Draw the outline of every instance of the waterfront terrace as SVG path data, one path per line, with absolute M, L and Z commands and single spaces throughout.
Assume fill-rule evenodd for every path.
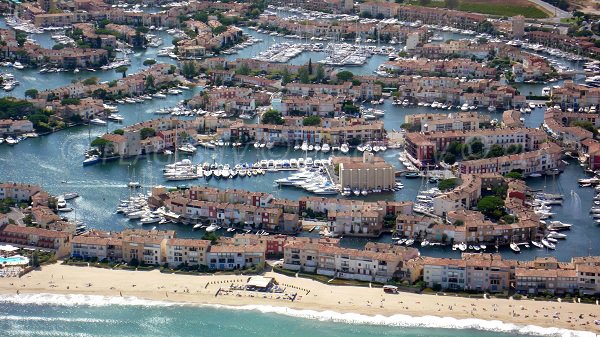
M 442 60 L 416 59 L 400 59 L 383 63 L 382 67 L 389 72 L 408 75 L 415 74 L 415 75 L 449 77 L 485 78 L 494 79 L 497 77 L 497 70 L 492 67 L 487 67 L 481 63 L 467 59 L 456 58 L 458 59 Z
M 581 113 L 563 112 L 559 109 L 550 108 L 545 111 L 543 127 L 553 139 L 559 142 L 564 147 L 572 149 L 578 149 L 582 147 L 582 143 L 588 139 L 593 139 L 594 133 L 580 126 L 575 126 L 571 123 L 578 122 L 592 123 L 590 124 L 594 127 L 598 127 L 597 123 L 600 123 L 600 119 L 596 118 L 599 115 L 588 113 Z
M 490 123 L 490 118 L 486 115 L 480 114 L 476 112 L 460 112 L 451 114 L 441 113 L 429 113 L 409 114 L 405 116 L 405 123 L 411 124 L 415 126 L 420 126 L 421 132 L 434 131 L 444 131 L 463 130 L 467 131 L 474 130 L 479 130 L 480 123 Z
M 435 8 L 407 5 L 403 5 L 399 10 L 399 19 L 411 22 L 420 21 L 426 24 L 445 25 L 453 26 L 458 28 L 467 29 L 478 30 L 481 24 L 486 21 L 486 16 L 484 15 L 459 11 L 440 8 Z
M 248 226 L 267 230 L 271 232 L 282 232 L 295 233 L 299 228 L 299 216 L 307 212 L 324 216 L 327 220 L 330 231 L 347 235 L 377 236 L 382 232 L 384 219 L 387 215 L 392 216 L 411 213 L 413 203 L 390 201 L 368 202 L 356 200 L 322 198 L 316 197 L 305 197 L 298 200 L 275 199 L 269 194 L 236 189 L 222 190 L 210 187 L 193 187 L 186 191 L 179 191 L 167 192 L 163 189 L 154 189 L 150 202 L 153 207 L 165 206 L 191 223 L 195 223 L 202 220 L 232 225 Z M 360 232 L 354 230 L 360 227 Z M 352 217 L 345 216 L 351 213 Z
M 600 104 L 600 88 L 596 87 L 591 87 L 581 84 L 577 84 L 572 81 L 565 81 L 561 87 L 553 87 L 551 90 L 551 98 L 553 103 L 560 105 L 562 109 L 572 108 L 575 109 L 582 107 L 583 108 L 597 106 Z
M 438 151 L 445 152 L 450 144 L 454 143 L 465 144 L 470 144 L 474 141 L 478 140 L 482 142 L 484 152 L 488 150 L 492 145 L 497 145 L 501 146 L 505 149 L 512 145 L 516 146 L 520 145 L 523 151 L 529 151 L 538 150 L 541 144 L 547 140 L 547 136 L 544 130 L 528 128 L 500 128 L 494 129 L 451 131 L 429 132 L 417 133 L 415 132 L 406 134 L 406 152 L 422 166 L 433 165 L 437 159 L 433 157 Z
M 376 141 L 382 141 L 385 136 L 385 131 L 383 122 L 379 121 L 367 122 L 362 119 L 352 119 L 348 120 L 338 119 L 321 118 L 320 125 L 314 126 L 303 126 L 299 123 L 300 119 L 291 119 L 288 116 L 284 121 L 284 125 L 262 124 L 247 124 L 240 120 L 232 124 L 226 129 L 217 130 L 218 136 L 225 140 L 234 139 L 247 139 L 265 143 L 272 142 L 278 145 L 287 146 L 306 141 L 310 143 L 320 143 L 327 142 L 333 145 L 340 145 L 351 140 Z
M 472 160 L 461 161 L 459 164 L 460 172 L 464 174 L 493 173 L 497 173 L 503 175 L 513 171 L 521 172 L 525 176 L 535 173 L 550 173 L 561 168 L 562 148 L 558 145 L 551 142 L 540 144 L 539 149 L 532 151 L 491 158 Z

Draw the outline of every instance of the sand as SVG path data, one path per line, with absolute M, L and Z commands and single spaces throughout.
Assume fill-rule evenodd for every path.
M 157 270 L 151 271 L 130 271 L 70 266 L 54 264 L 32 272 L 20 278 L 0 278 L 0 294 L 19 294 L 39 293 L 120 296 L 131 296 L 152 300 L 184 302 L 199 304 L 216 304 L 236 306 L 245 305 L 264 305 L 321 311 L 329 310 L 340 313 L 355 313 L 373 316 L 403 314 L 416 317 L 429 315 L 442 317 L 473 318 L 514 323 L 520 325 L 534 325 L 544 327 L 552 327 L 600 333 L 600 327 L 593 323 L 600 314 L 600 306 L 591 304 L 502 299 L 470 299 L 451 295 L 445 296 L 405 293 L 387 294 L 380 288 L 341 286 L 332 286 L 307 279 L 290 277 L 274 273 L 266 273 L 265 276 L 273 276 L 279 284 L 286 287 L 286 294 L 297 293 L 295 301 L 291 301 L 282 294 L 266 294 L 257 292 L 241 291 L 222 292 L 215 296 L 219 289 L 228 289 L 231 284 L 245 285 L 248 276 L 222 275 L 193 276 L 161 273 Z

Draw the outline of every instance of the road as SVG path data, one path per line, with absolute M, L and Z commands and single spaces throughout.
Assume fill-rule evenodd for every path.
M 573 17 L 571 13 L 560 9 L 548 3 L 541 0 L 528 0 L 531 2 L 541 7 L 550 13 L 553 13 L 555 19 L 569 18 Z

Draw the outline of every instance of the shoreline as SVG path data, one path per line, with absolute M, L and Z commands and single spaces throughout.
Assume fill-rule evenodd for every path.
M 459 297 L 409 293 L 385 294 L 382 289 L 350 286 L 331 286 L 307 279 L 290 277 L 270 272 L 264 275 L 274 278 L 282 286 L 286 288 L 285 294 L 297 293 L 294 302 L 284 298 L 283 294 L 242 291 L 224 291 L 231 284 L 244 285 L 249 276 L 237 275 L 221 275 L 199 276 L 171 274 L 163 274 L 158 271 L 134 271 L 114 270 L 91 267 L 79 267 L 54 264 L 29 273 L 20 278 L 0 278 L 0 297 L 3 301 L 28 304 L 39 303 L 40 296 L 26 297 L 33 294 L 71 295 L 73 300 L 79 296 L 91 296 L 96 295 L 124 300 L 139 299 L 177 304 L 206 306 L 239 310 L 256 310 L 267 313 L 277 313 L 289 316 L 354 323 L 441 328 L 464 328 L 545 335 L 594 336 L 600 332 L 600 326 L 593 324 L 600 307 L 594 304 L 498 299 L 475 299 Z M 64 300 L 71 297 L 59 296 L 63 299 L 53 304 L 68 304 Z M 75 305 L 86 305 L 87 301 L 76 300 Z

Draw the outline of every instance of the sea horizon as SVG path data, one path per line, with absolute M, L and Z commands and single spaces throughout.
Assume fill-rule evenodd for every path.
M 416 317 L 399 313 L 391 316 L 378 315 L 374 316 L 349 312 L 343 313 L 329 310 L 321 311 L 257 304 L 236 306 L 216 304 L 204 304 L 175 301 L 159 301 L 130 296 L 114 296 L 71 294 L 30 293 L 24 294 L 0 295 L 3 311 L 0 315 L 0 327 L 7 336 L 95 336 L 102 330 L 102 335 L 139 336 L 168 333 L 172 336 L 188 336 L 199 327 L 217 324 L 219 328 L 206 333 L 199 333 L 191 335 L 232 336 L 236 333 L 251 335 L 260 332 L 263 336 L 281 335 L 281 332 L 259 323 L 264 319 L 286 326 L 292 325 L 290 336 L 304 336 L 309 333 L 314 336 L 456 336 L 456 330 L 461 330 L 461 336 L 496 336 L 500 337 L 537 336 L 593 337 L 597 335 L 593 332 L 570 330 L 562 328 L 515 324 L 498 320 L 487 320 L 471 318 L 462 319 L 432 315 Z M 143 326 L 132 330 L 125 328 L 136 315 L 152 320 L 162 319 L 168 324 L 153 327 L 154 331 L 146 331 Z M 214 317 L 236 317 L 238 321 L 253 322 L 256 326 L 249 325 L 243 328 L 231 320 L 210 320 Z M 195 317 L 199 319 L 182 326 L 176 322 L 187 317 Z M 322 325 L 324 330 L 307 331 L 307 324 L 318 328 Z

